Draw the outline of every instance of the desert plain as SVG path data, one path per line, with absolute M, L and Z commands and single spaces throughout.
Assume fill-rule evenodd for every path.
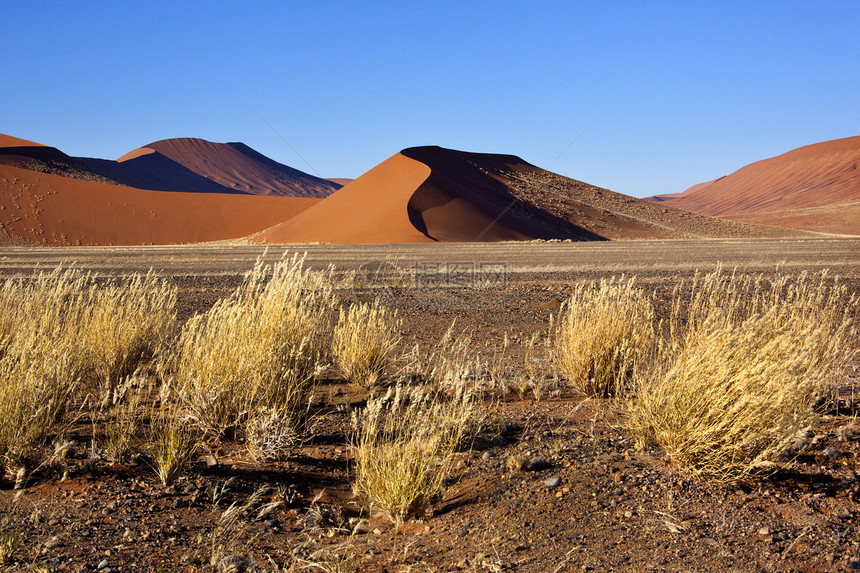
M 766 476 L 727 482 L 700 479 L 684 471 L 659 448 L 639 448 L 623 424 L 623 412 L 612 399 L 586 397 L 566 384 L 549 357 L 550 318 L 578 285 L 625 275 L 653 301 L 657 319 L 667 319 L 673 289 L 717 268 L 769 277 L 826 271 L 855 293 L 860 289 L 860 238 L 821 236 L 816 238 L 472 243 L 393 245 L 278 245 L 218 244 L 148 247 L 4 247 L 0 257 L 0 279 L 26 277 L 61 266 L 118 278 L 150 271 L 177 287 L 180 324 L 234 290 L 259 259 L 274 264 L 286 254 L 305 253 L 308 268 L 328 270 L 340 305 L 377 300 L 402 320 L 395 363 L 377 387 L 369 389 L 350 383 L 330 364 L 319 369 L 312 404 L 315 429 L 284 459 L 254 462 L 239 439 L 206 440 L 171 486 L 161 484 L 144 452 L 120 462 L 109 461 L 96 450 L 95 423 L 84 414 L 68 426 L 64 458 L 34 473 L 16 490 L 8 476 L 0 485 L 0 502 L 7 516 L 4 533 L 15 529 L 15 551 L 7 570 L 108 571 L 648 571 L 836 571 L 860 568 L 860 434 L 856 424 L 860 367 L 855 355 L 822 415 Z M 365 499 L 354 493 L 350 414 L 392 384 L 414 355 L 429 356 L 452 325 L 470 354 L 511 374 L 508 387 L 487 387 L 481 395 L 488 414 L 480 436 L 456 454 L 442 492 L 423 513 L 398 522 L 372 513 Z M 529 460 L 523 468 L 511 468 L 510 459 Z

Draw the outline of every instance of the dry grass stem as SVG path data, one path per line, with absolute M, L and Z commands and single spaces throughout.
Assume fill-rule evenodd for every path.
M 463 444 L 471 441 L 477 428 L 477 420 L 481 418 L 481 406 L 474 394 L 461 382 L 460 389 L 452 394 L 441 394 L 428 387 L 407 388 L 399 385 L 382 397 L 370 398 L 366 407 L 354 419 L 356 429 L 352 441 L 353 457 L 355 465 L 354 489 L 369 500 L 372 506 L 397 521 L 413 516 L 421 516 L 442 491 L 454 454 Z
M 199 431 L 190 419 L 184 417 L 178 407 L 171 405 L 163 405 L 159 411 L 153 412 L 151 417 L 150 436 L 150 450 L 153 468 L 164 486 L 168 486 L 181 476 L 187 463 L 191 460 L 196 453 L 201 443 L 201 437 Z

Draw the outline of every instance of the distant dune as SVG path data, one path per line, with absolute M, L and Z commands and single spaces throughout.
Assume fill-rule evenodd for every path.
M 0 134 L 0 148 L 5 147 L 43 147 L 43 145 L 38 143 L 8 135 L 4 134 Z
M 653 201 L 703 214 L 723 217 L 738 221 L 825 232 L 860 235 L 860 136 L 823 142 L 795 149 L 779 156 L 752 163 L 727 176 L 711 182 L 695 185 L 681 194 L 663 195 L 648 198 Z
M 748 224 L 701 215 L 669 206 L 670 198 L 661 203 L 636 199 L 543 170 L 513 155 L 470 153 L 433 146 L 407 148 L 339 189 L 336 183 L 310 176 L 269 159 L 240 143 L 221 144 L 190 138 L 163 140 L 135 150 L 114 161 L 72 157 L 55 148 L 8 136 L 0 136 L 0 244 L 87 245 L 173 244 L 243 238 L 261 243 L 406 243 L 553 240 L 595 241 L 600 240 L 794 236 L 803 232 L 756 225 L 760 220 L 748 217 Z M 806 214 L 824 221 L 826 213 Z M 723 182 L 718 180 L 703 187 L 705 191 Z
M 149 190 L 120 185 L 95 164 L 71 157 L 56 148 L 0 134 L 0 245 L 30 244 L 47 245 L 96 245 L 175 244 L 240 238 L 288 219 L 320 200 L 315 198 L 250 196 L 246 194 L 200 193 Z
M 177 190 L 212 192 L 215 185 L 222 192 L 227 192 L 294 197 L 326 197 L 341 187 L 338 183 L 313 176 L 270 159 L 242 143 L 217 143 L 195 138 L 177 138 L 158 141 L 128 153 L 116 161 L 128 172 L 153 174 L 159 171 L 153 163 L 170 166 L 165 168 L 182 177 L 182 185 L 192 185 L 189 173 L 208 182 L 208 186 L 199 181 L 201 187 L 187 188 L 166 182 L 160 183 L 158 188 Z
M 462 152 L 438 147 L 415 147 L 398 153 L 333 194 L 289 220 L 252 236 L 251 240 L 267 243 L 294 243 L 318 241 L 336 243 L 392 243 L 550 239 L 593 240 L 699 237 L 785 236 L 792 233 L 778 229 L 754 226 L 707 217 L 625 196 L 540 169 L 514 156 Z
M 8 166 L 0 166 L 0 235 L 8 242 L 50 245 L 120 245 L 189 243 L 239 238 L 292 217 L 315 203 L 319 199 L 151 191 L 87 181 Z

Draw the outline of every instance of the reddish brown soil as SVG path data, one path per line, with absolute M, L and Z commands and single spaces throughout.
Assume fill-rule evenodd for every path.
M 0 504 L 17 525 L 21 541 L 9 570 L 27 570 L 32 563 L 63 571 L 172 571 L 215 570 L 207 564 L 215 546 L 253 560 L 261 570 L 336 571 L 715 571 L 839 571 L 860 566 L 860 437 L 843 430 L 857 412 L 858 366 L 854 364 L 824 419 L 789 453 L 777 473 L 763 480 L 729 484 L 701 482 L 682 473 L 659 451 L 637 451 L 612 402 L 587 401 L 569 392 L 550 368 L 544 367 L 542 396 L 487 393 L 491 422 L 475 450 L 461 453 L 444 495 L 427 515 L 396 527 L 385 518 L 368 517 L 364 501 L 351 495 L 347 407 L 360 405 L 367 392 L 345 383 L 331 369 L 323 373 L 315 406 L 320 416 L 312 438 L 287 460 L 261 465 L 250 463 L 241 443 L 211 443 L 174 487 L 161 487 L 142 456 L 123 466 L 90 455 L 91 426 L 85 418 L 73 427 L 71 456 L 36 473 L 13 508 L 11 482 L 2 483 Z M 544 351 L 549 316 L 576 283 L 634 271 L 642 288 L 654 294 L 659 316 L 665 316 L 671 291 L 679 281 L 717 263 L 773 273 L 776 260 L 787 273 L 832 267 L 855 293 L 860 287 L 860 251 L 855 240 L 809 241 L 644 242 L 621 245 L 540 245 L 373 247 L 312 247 L 309 263 L 317 267 L 344 260 L 344 267 L 363 271 L 394 262 L 403 273 L 423 273 L 422 288 L 394 281 L 371 289 L 338 289 L 342 301 L 379 297 L 404 318 L 402 349 L 417 345 L 424 357 L 452 322 L 471 334 L 473 351 L 489 360 L 499 352 L 506 332 L 512 343 L 506 362 L 514 372 L 522 372 L 526 342 L 537 332 L 539 353 Z M 181 319 L 207 307 L 234 288 L 262 250 L 245 247 L 61 250 L 11 249 L 0 260 L 0 276 L 16 275 L 70 256 L 82 267 L 116 275 L 151 266 L 180 285 Z M 232 503 L 242 504 L 261 487 L 268 488 L 237 531 L 221 536 L 217 529 L 221 515 Z M 510 473 L 504 460 L 511 455 L 541 456 L 550 464 L 544 470 Z M 261 519 L 255 519 L 256 510 L 267 502 L 283 502 Z M 553 488 L 545 484 L 553 476 L 561 479 Z

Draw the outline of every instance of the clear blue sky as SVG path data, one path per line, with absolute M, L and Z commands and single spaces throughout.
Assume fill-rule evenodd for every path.
M 404 147 L 432 144 L 470 151 L 511 153 L 559 173 L 634 196 L 680 191 L 693 184 L 729 173 L 745 164 L 818 141 L 860 134 L 860 2 L 811 2 L 531 2 L 281 2 L 9 2 L 4 6 L 0 49 L 0 132 L 55 146 L 73 155 L 115 158 L 150 141 L 188 135 L 216 141 L 242 141 L 274 159 L 306 171 L 312 171 L 265 122 L 269 123 L 316 171 L 327 177 L 356 177 Z

